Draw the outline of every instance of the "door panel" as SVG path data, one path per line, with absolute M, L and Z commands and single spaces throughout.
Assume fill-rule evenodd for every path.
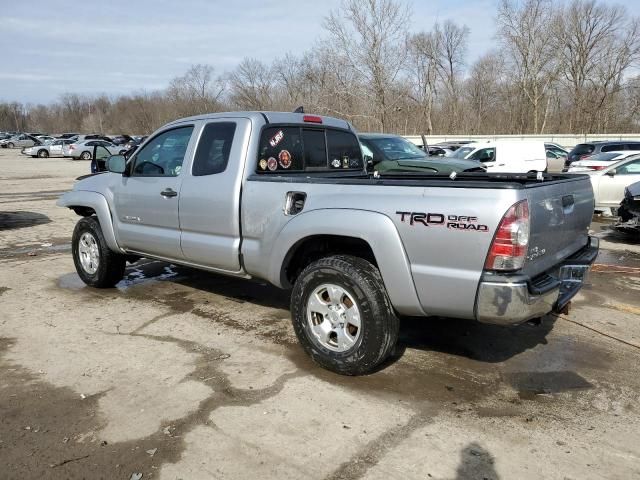
M 118 226 L 118 240 L 125 249 L 178 260 L 183 258 L 180 246 L 180 228 L 178 212 L 178 204 L 182 181 L 181 168 L 185 158 L 192 150 L 192 138 L 193 125 L 169 129 L 159 134 L 146 145 L 144 149 L 132 158 L 129 165 L 129 176 L 123 176 L 115 190 L 115 201 Z
M 179 201 L 180 207 L 181 245 L 185 258 L 189 261 L 210 267 L 237 273 L 241 270 L 239 259 L 240 247 L 240 198 L 239 194 L 243 170 L 240 166 L 244 163 L 250 134 L 251 125 L 249 119 L 226 119 L 208 122 L 203 128 L 196 151 L 190 175 L 185 176 Z M 255 164 L 256 159 L 249 159 L 249 164 Z

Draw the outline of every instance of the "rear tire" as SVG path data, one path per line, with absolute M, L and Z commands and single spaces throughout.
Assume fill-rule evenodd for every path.
M 7 145 L 7 149 L 8 148 L 12 149 L 15 148 L 15 144 L 11 142 L 10 141 Z
M 83 282 L 90 286 L 98 288 L 109 288 L 115 286 L 124 276 L 126 257 L 111 250 L 107 244 L 98 221 L 95 216 L 81 218 L 77 223 L 72 236 L 72 253 L 76 270 Z
M 397 342 L 399 330 L 399 320 L 392 307 L 378 269 L 369 262 L 361 258 L 343 255 L 337 255 L 319 259 L 306 267 L 298 277 L 291 296 L 291 306 L 292 320 L 295 332 L 304 349 L 316 363 L 329 370 L 344 375 L 361 375 L 373 372 L 392 352 Z
M 49 156 L 49 154 L 47 150 L 46 150 L 43 149 L 38 151 L 37 156 L 40 158 L 48 158 Z
M 90 152 L 86 151 L 85 151 L 81 153 L 80 158 L 83 160 L 89 160 L 92 158 L 92 154 Z

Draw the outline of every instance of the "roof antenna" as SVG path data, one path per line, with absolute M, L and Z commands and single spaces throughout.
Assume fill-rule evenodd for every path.
M 304 112 L 304 107 L 302 106 L 300 106 L 296 108 L 293 113 L 298 113 L 303 114 Z

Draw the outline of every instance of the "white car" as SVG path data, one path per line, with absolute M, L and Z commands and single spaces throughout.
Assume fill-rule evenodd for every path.
M 516 173 L 543 172 L 547 170 L 547 158 L 544 141 L 503 141 L 478 142 L 470 143 L 461 147 L 455 151 L 453 158 L 481 161 L 486 168 L 488 172 L 507 172 Z
M 571 164 L 568 170 L 568 173 L 586 173 L 590 171 L 595 171 L 602 170 L 621 160 L 633 155 L 637 155 L 637 152 L 627 151 L 611 151 L 613 152 L 608 152 L 591 155 L 582 160 L 576 161 Z
M 53 156 L 63 156 L 63 146 L 73 143 L 73 140 L 63 139 L 55 139 L 52 141 L 46 141 L 43 145 L 28 147 L 23 149 L 21 153 L 34 157 L 45 158 Z
M 616 163 L 601 170 L 593 171 L 588 172 L 593 188 L 595 199 L 595 210 L 609 213 L 612 208 L 617 208 L 624 197 L 624 191 L 627 186 L 640 181 L 640 155 L 636 154 Z
M 94 146 L 101 146 L 107 149 L 112 155 L 121 154 L 126 150 L 122 147 L 103 140 L 86 140 L 88 141 L 77 142 L 63 146 L 63 155 L 66 157 L 70 157 L 75 160 L 76 159 L 91 160 L 93 155 Z

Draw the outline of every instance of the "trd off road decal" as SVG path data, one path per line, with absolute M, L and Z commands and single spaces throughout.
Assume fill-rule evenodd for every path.
M 274 148 L 281 142 L 284 137 L 284 131 L 280 130 L 269 140 L 269 144 Z
M 406 220 L 411 227 L 419 224 L 426 227 L 437 226 L 443 226 L 449 229 L 471 231 L 488 232 L 488 226 L 478 223 L 478 217 L 461 215 L 447 215 L 436 213 L 410 212 L 397 211 L 396 214 L 400 215 L 400 219 L 403 224 Z

